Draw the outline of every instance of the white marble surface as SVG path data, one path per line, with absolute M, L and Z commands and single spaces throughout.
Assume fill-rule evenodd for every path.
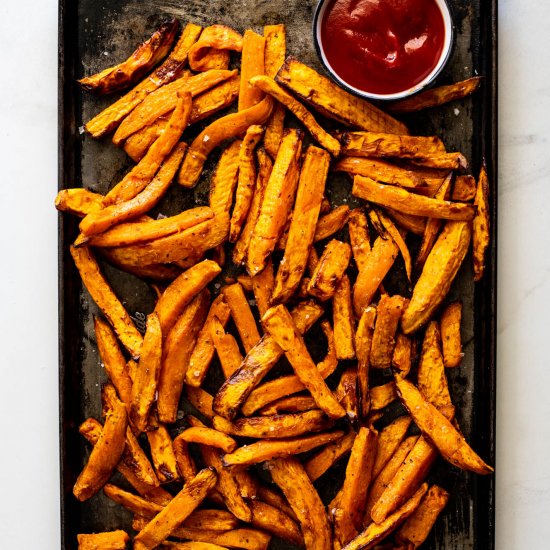
M 1 109 L 0 148 L 2 182 L 0 186 L 0 254 L 2 270 L 0 289 L 0 417 L 2 421 L 0 436 L 0 548 L 38 548 L 47 550 L 59 548 L 57 382 L 57 229 L 53 201 L 57 178 L 57 8 L 55 0 L 21 0 L 17 2 L 0 2 Z M 548 67 L 550 4 L 536 0 L 501 0 L 499 26 L 500 54 L 499 120 L 500 128 L 498 331 L 497 498 L 497 550 L 544 548 L 550 539 L 550 430 L 550 374 L 548 349 L 550 289 L 550 148 L 550 72 Z

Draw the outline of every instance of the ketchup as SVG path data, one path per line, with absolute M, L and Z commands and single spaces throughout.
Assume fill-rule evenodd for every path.
M 409 89 L 423 80 L 436 66 L 441 56 L 445 40 L 445 27 L 442 13 L 435 0 L 331 0 L 321 22 L 321 41 L 326 59 L 336 74 L 346 83 L 362 91 L 378 94 L 393 94 Z

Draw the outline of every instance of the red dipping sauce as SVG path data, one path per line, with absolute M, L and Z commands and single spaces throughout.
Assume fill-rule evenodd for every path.
M 330 0 L 322 19 L 320 37 L 326 60 L 344 83 L 365 92 L 383 95 L 399 93 L 409 89 L 423 81 L 436 67 L 441 57 L 445 43 L 445 24 L 441 10 L 435 0 Z

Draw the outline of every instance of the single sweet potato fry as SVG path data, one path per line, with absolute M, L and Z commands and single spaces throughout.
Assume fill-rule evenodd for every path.
M 454 302 L 445 307 L 441 315 L 440 322 L 440 327 L 442 344 L 443 358 L 445 367 L 456 367 L 460 365 L 463 356 L 461 340 L 461 330 L 462 306 L 461 302 Z
M 121 400 L 127 407 L 130 402 L 132 382 L 129 376 L 126 361 L 118 345 L 115 334 L 109 325 L 101 319 L 96 317 L 94 321 L 96 340 L 100 357 L 104 367 Z
M 275 78 L 278 71 L 284 62 L 286 57 L 286 30 L 285 25 L 280 24 L 278 25 L 268 25 L 264 27 L 264 36 L 266 41 L 265 48 L 265 73 L 268 77 Z M 268 154 L 274 159 L 276 157 L 284 129 L 285 107 L 281 104 L 277 102 L 274 107 L 273 111 L 266 127 L 266 131 L 264 135 L 264 146 Z
M 385 369 L 390 367 L 395 344 L 395 334 L 405 306 L 405 299 L 397 295 L 391 297 L 385 295 L 381 297 L 377 310 L 377 315 L 370 356 L 370 366 L 373 368 Z
M 185 389 L 186 396 L 189 402 L 204 416 L 210 419 L 214 417 L 213 404 L 213 396 L 201 388 L 200 387 L 186 386 Z
M 367 132 L 345 132 L 341 138 L 343 144 L 342 153 L 348 156 L 358 156 L 374 158 L 385 157 L 410 158 L 408 159 L 420 158 L 439 153 L 445 153 L 445 148 L 441 140 L 437 136 L 428 137 L 424 137 L 401 135 Z
M 304 412 L 288 414 L 242 418 L 232 422 L 219 416 L 215 416 L 213 420 L 213 425 L 215 429 L 221 432 L 239 437 L 249 437 L 259 439 L 263 439 L 267 438 L 274 439 L 295 437 L 312 432 L 317 432 L 329 428 L 331 423 L 321 410 L 312 410 Z
M 335 393 L 338 400 L 345 410 L 348 419 L 353 426 L 357 426 L 359 415 L 359 409 L 357 383 L 357 370 L 350 367 L 343 371 L 336 389 Z
M 474 452 L 460 433 L 442 413 L 433 405 L 424 399 L 420 391 L 416 388 L 409 381 L 396 377 L 395 381 L 399 397 L 422 432 L 426 434 L 447 461 L 459 468 L 469 470 L 479 474 L 489 474 L 494 470 L 488 465 Z
M 396 534 L 396 542 L 402 545 L 411 545 L 417 549 L 427 538 L 437 518 L 447 503 L 450 497 L 449 493 L 437 485 L 433 485 L 424 496 L 420 504 L 413 513 L 402 526 Z
M 164 131 L 151 146 L 147 153 L 133 169 L 105 195 L 104 205 L 107 206 L 131 200 L 143 191 L 151 182 L 161 165 L 178 142 L 183 132 L 187 126 L 191 110 L 191 94 L 187 92 L 179 92 L 176 105 Z M 82 232 L 86 229 L 81 227 Z
M 405 334 L 411 334 L 425 324 L 439 306 L 447 294 L 454 279 L 465 257 L 469 247 L 471 235 L 471 226 L 468 222 L 449 221 L 444 226 L 427 259 L 421 274 L 413 290 L 413 294 L 409 304 L 402 317 L 401 328 Z
M 159 423 L 157 429 L 147 431 L 146 434 L 149 444 L 152 458 L 156 473 L 161 483 L 170 483 L 179 479 L 179 474 L 176 457 L 173 448 L 172 440 L 165 425 Z
M 89 534 L 77 534 L 78 550 L 95 550 L 107 548 L 111 550 L 125 550 L 130 539 L 130 538 L 126 532 L 121 530 L 115 530 L 117 531 Z
M 348 219 L 349 209 L 346 205 L 342 205 L 331 210 L 331 211 L 319 218 L 316 228 L 314 238 L 314 242 L 318 242 L 331 236 L 344 227 Z
M 214 279 L 222 270 L 216 262 L 209 260 L 204 260 L 189 269 L 183 273 L 168 286 L 158 301 L 155 307 L 155 312 L 158 316 L 159 321 L 162 328 L 163 334 L 167 335 L 174 325 L 184 309 L 198 293 L 202 291 L 210 281 Z
M 108 410 L 103 428 L 94 446 L 87 463 L 77 479 L 73 489 L 74 496 L 80 501 L 87 500 L 97 493 L 107 481 L 118 464 L 125 448 L 125 438 L 127 426 L 127 415 L 125 405 L 119 400 L 115 400 L 112 408 Z
M 231 453 L 237 448 L 237 444 L 235 440 L 224 433 L 217 430 L 205 427 L 196 426 L 188 428 L 182 432 L 177 436 L 176 440 L 181 440 L 190 443 L 197 443 L 202 445 L 206 445 L 218 448 L 222 450 L 226 453 Z
M 238 110 L 240 111 L 256 105 L 264 97 L 264 93 L 250 82 L 253 77 L 261 76 L 265 75 L 265 57 L 266 41 L 264 37 L 259 35 L 248 28 L 243 36 L 241 62 L 241 66 L 240 70 L 241 78 L 238 103 Z
M 260 340 L 260 335 L 250 307 L 243 290 L 240 284 L 237 283 L 232 285 L 226 286 L 223 290 L 226 302 L 229 307 L 234 322 L 246 352 L 248 353 Z
M 57 195 L 55 201 L 55 206 L 58 211 L 67 212 L 80 217 L 84 217 L 90 213 L 100 211 L 103 207 L 103 195 L 81 188 L 74 188 L 70 189 L 62 189 Z
M 412 112 L 445 104 L 451 101 L 462 99 L 474 93 L 479 87 L 483 77 L 473 77 L 469 79 L 449 85 L 433 88 L 417 94 L 410 98 L 394 102 L 387 106 L 389 111 L 396 113 L 405 113 Z
M 252 519 L 251 523 L 256 527 L 264 530 L 294 545 L 303 547 L 304 543 L 303 537 L 299 528 L 295 521 L 281 510 L 260 500 L 255 499 L 250 501 L 250 507 L 252 511 Z
M 224 465 L 228 467 L 235 466 L 241 467 L 262 462 L 276 458 L 282 458 L 306 452 L 323 445 L 339 439 L 345 434 L 341 431 L 335 431 L 294 438 L 269 440 L 269 439 L 260 440 L 255 443 L 241 447 L 232 453 L 224 455 L 223 460 Z
M 179 527 L 173 531 L 173 537 L 189 540 L 194 542 L 165 542 L 162 548 L 170 550 L 225 550 L 228 548 L 237 548 L 247 550 L 267 550 L 271 539 L 271 536 L 263 531 L 249 528 L 240 528 L 223 532 L 205 529 L 191 529 L 183 527 Z M 207 544 L 209 546 L 197 547 L 198 543 Z M 133 525 L 134 529 L 139 525 L 134 521 Z
M 371 481 L 372 471 L 376 454 L 378 432 L 372 428 L 361 427 L 355 438 L 346 470 L 346 475 L 339 495 L 338 506 L 333 516 L 335 535 L 339 542 L 343 546 L 355 537 L 363 527 L 363 517 L 366 503 L 368 488 Z
M 196 343 L 199 332 L 205 321 L 210 302 L 210 294 L 207 289 L 203 289 L 185 308 L 164 339 L 162 365 L 158 383 L 158 391 L 157 406 L 159 418 L 162 422 L 171 423 L 176 421 L 179 402 L 185 379 L 187 366 Z
M 258 310 L 262 317 L 269 308 L 270 308 L 275 284 L 275 278 L 273 272 L 273 267 L 271 258 L 263 271 L 253 277 L 251 277 L 252 287 Z
M 215 318 L 224 328 L 230 317 L 230 307 L 226 304 L 223 292 L 213 301 L 204 324 L 201 328 L 197 337 L 197 341 L 192 351 L 185 377 L 185 383 L 198 388 L 202 383 L 209 367 L 215 351 L 214 344 L 212 338 L 212 325 Z
M 272 110 L 273 102 L 270 97 L 266 97 L 260 103 L 249 108 L 220 118 L 210 124 L 198 135 L 190 146 L 179 173 L 178 182 L 185 187 L 194 187 L 197 183 L 202 172 L 204 164 L 209 154 L 224 141 L 238 136 L 244 133 L 250 125 L 257 124 L 261 125 L 266 122 Z
M 233 250 L 233 262 L 238 265 L 243 264 L 247 256 L 250 241 L 260 213 L 260 209 L 266 186 L 272 171 L 273 165 L 271 158 L 261 146 L 257 151 L 257 159 L 259 167 L 255 185 L 253 197 L 245 224 L 237 241 Z
M 392 358 L 392 366 L 398 373 L 401 377 L 406 377 L 410 371 L 412 366 L 412 340 L 408 337 L 398 331 L 395 339 L 396 341 Z
M 235 202 L 231 218 L 229 240 L 231 242 L 236 242 L 250 209 L 257 177 L 254 151 L 264 132 L 264 127 L 257 125 L 251 125 L 247 130 L 242 142 L 239 153 L 239 165 L 237 189 L 235 196 Z
M 216 24 L 205 28 L 199 39 L 191 48 L 189 52 L 189 64 L 192 70 L 197 72 L 210 70 L 217 68 L 226 68 L 229 62 L 229 54 L 226 50 L 241 52 L 243 45 L 243 40 L 241 35 L 233 29 L 227 26 Z
M 348 244 L 337 240 L 332 240 L 327 244 L 311 278 L 308 287 L 308 293 L 323 301 L 329 300 L 334 294 L 349 264 L 351 257 L 351 249 Z
M 424 180 L 421 176 L 412 170 L 403 168 L 384 161 L 361 157 L 342 157 L 333 168 L 334 171 L 346 172 L 350 174 L 364 176 L 376 181 L 408 188 L 417 189 L 421 189 L 424 184 Z
M 174 234 L 199 224 L 214 217 L 213 211 L 208 207 L 197 207 L 185 211 L 177 215 L 159 219 L 140 222 L 133 221 L 126 223 L 121 223 L 103 233 L 91 237 L 88 242 L 90 246 L 113 248 L 111 247 L 127 246 L 146 242 Z
M 408 415 L 399 417 L 389 424 L 379 432 L 377 449 L 375 463 L 374 463 L 372 476 L 374 480 L 380 473 L 397 450 L 405 438 L 408 429 L 411 424 L 412 420 Z
M 163 23 L 148 40 L 143 43 L 124 61 L 112 67 L 105 69 L 99 73 L 83 78 L 78 81 L 84 90 L 102 95 L 106 95 L 124 89 L 138 81 L 167 55 L 171 48 L 179 28 L 178 19 L 174 18 Z
M 428 488 L 428 484 L 423 484 L 409 500 L 400 508 L 394 513 L 378 524 L 374 523 L 370 525 L 360 534 L 347 545 L 342 550 L 356 550 L 373 548 L 376 543 L 384 538 L 395 529 L 417 509 Z
M 482 166 L 478 180 L 474 204 L 477 210 L 473 222 L 473 235 L 472 239 L 473 245 L 473 253 L 474 281 L 478 282 L 482 278 L 485 267 L 485 258 L 490 239 L 490 232 L 489 203 L 489 188 L 487 170 L 485 163 Z
M 320 408 L 331 418 L 340 418 L 345 416 L 345 412 L 324 381 L 323 377 L 316 367 L 294 322 L 287 309 L 283 305 L 272 307 L 263 317 L 262 324 L 277 343 L 284 351 L 296 374 L 304 385 L 308 389 Z
M 281 459 L 271 460 L 269 464 L 269 468 L 274 482 L 280 487 L 298 518 L 303 536 L 306 550 L 332 550 L 331 532 L 324 506 L 317 492 L 309 478 L 302 464 L 294 458 Z
M 335 157 L 339 156 L 341 147 L 338 141 L 321 127 L 310 112 L 298 101 L 276 83 L 274 79 L 267 76 L 255 76 L 250 81 L 251 85 L 260 90 L 270 95 L 280 103 L 290 110 L 304 125 L 318 143 Z
M 134 539 L 134 548 L 137 550 L 143 550 L 156 548 L 160 544 L 198 507 L 216 483 L 217 477 L 213 469 L 208 468 L 203 470 L 180 491 L 167 506 L 144 527 Z
M 223 324 L 218 319 L 214 317 L 211 322 L 211 337 L 219 359 L 224 376 L 228 378 L 238 369 L 243 359 L 237 341 L 232 335 L 225 332 Z
M 292 57 L 288 57 L 276 76 L 277 82 L 290 90 L 308 103 L 322 114 L 350 126 L 369 131 L 392 133 L 404 135 L 409 133 L 404 125 L 363 99 L 350 94 L 324 76 Z
M 355 176 L 352 194 L 360 198 L 408 214 L 454 220 L 468 221 L 473 219 L 475 210 L 472 205 L 465 203 L 457 203 L 426 197 L 409 192 L 405 189 L 394 186 L 383 185 L 369 178 L 361 176 Z
M 461 152 L 452 152 L 450 153 L 438 153 L 423 157 L 424 158 L 415 158 L 410 161 L 413 164 L 419 166 L 437 169 L 442 169 L 455 170 L 468 168 L 468 161 Z
M 259 409 L 258 414 L 262 416 L 268 416 L 277 415 L 285 413 L 294 413 L 310 411 L 317 408 L 315 401 L 311 396 L 305 395 L 291 395 L 291 396 L 280 398 Z
M 376 307 L 370 306 L 364 309 L 359 321 L 355 337 L 356 354 L 358 362 L 358 371 L 357 382 L 359 401 L 359 410 L 360 418 L 364 420 L 368 417 L 370 410 L 369 377 L 371 348 L 377 312 Z
M 362 270 L 360 270 L 353 289 L 353 300 L 356 317 L 360 317 L 364 309 L 371 304 L 373 296 L 380 286 L 384 278 L 391 268 L 398 254 L 399 250 L 393 239 L 385 239 L 379 236 L 374 243 L 371 251 L 368 255 Z
M 362 208 L 357 208 L 349 212 L 348 221 L 348 225 L 350 241 L 352 252 L 358 271 L 363 270 L 367 264 L 367 259 L 371 249 L 369 237 L 367 218 Z
M 150 75 L 122 97 L 97 115 L 85 125 L 85 130 L 95 138 L 99 138 L 110 132 L 138 105 L 152 92 L 158 88 L 173 81 L 180 75 L 187 60 L 189 49 L 197 40 L 202 30 L 198 25 L 188 24 L 182 32 L 176 45 L 163 64 Z
M 104 314 L 116 333 L 121 342 L 133 357 L 140 357 L 143 338 L 135 326 L 130 316 L 114 293 L 109 284 L 101 272 L 93 254 L 88 248 L 77 248 L 71 246 L 70 251 L 85 286 L 94 301 Z
M 143 340 L 143 346 L 139 364 L 132 387 L 130 406 L 130 420 L 133 426 L 140 432 L 145 430 L 148 424 L 149 414 L 154 401 L 156 397 L 158 380 L 161 368 L 162 350 L 162 340 L 163 336 L 162 327 L 158 315 L 154 312 L 147 317 L 147 328 L 145 336 Z
M 277 273 L 272 299 L 273 304 L 286 302 L 296 291 L 306 267 L 308 255 L 313 242 L 329 167 L 330 157 L 325 151 L 311 145 L 307 150 L 301 170 L 295 204 L 284 255 Z
M 284 354 L 283 350 L 270 335 L 265 334 L 257 345 L 249 351 L 238 370 L 229 378 L 225 382 L 215 396 L 214 409 L 217 414 L 231 420 L 237 413 L 243 403 L 254 388 L 274 366 Z M 291 314 L 298 331 L 303 334 L 309 330 L 322 314 L 323 310 L 320 306 L 312 301 L 307 301 L 298 304 Z
M 302 133 L 296 130 L 288 130 L 281 142 L 274 166 L 264 192 L 257 221 L 250 240 L 246 265 L 248 273 L 252 276 L 256 275 L 264 269 L 269 257 L 274 250 L 283 230 L 285 221 L 292 207 L 297 189 L 299 170 L 299 163 L 302 147 Z
M 424 397 L 437 408 L 441 410 L 446 407 L 453 409 L 453 407 L 446 377 L 442 353 L 440 347 L 440 335 L 438 325 L 436 321 L 431 321 L 428 325 L 425 332 L 420 360 L 418 368 L 417 380 L 418 388 Z
M 348 276 L 344 275 L 340 281 L 333 298 L 333 322 L 336 346 L 336 354 L 339 360 L 351 359 L 355 358 L 355 321 L 353 311 L 351 296 L 351 285 Z
M 398 398 L 395 385 L 392 381 L 388 383 L 371 387 L 370 390 L 371 411 L 378 411 L 384 408 Z
M 454 183 L 451 195 L 451 199 L 455 201 L 459 201 L 466 202 L 473 200 L 475 198 L 476 190 L 476 182 L 474 177 L 470 175 L 460 175 L 455 177 Z

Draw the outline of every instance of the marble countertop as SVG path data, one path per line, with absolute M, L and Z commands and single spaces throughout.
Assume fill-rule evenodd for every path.
M 2 61 L 0 148 L 2 179 L 0 187 L 0 248 L 2 263 L 0 302 L 4 311 L 0 318 L 0 417 L 4 419 L 0 436 L 0 485 L 4 491 L 0 503 L 0 547 L 13 549 L 33 547 L 47 550 L 59 548 L 57 353 L 57 258 L 57 217 L 52 205 L 52 181 L 57 181 L 57 3 L 53 0 L 25 0 L 0 4 L 0 49 Z M 499 162 L 497 457 L 497 550 L 540 548 L 550 539 L 550 440 L 548 429 L 550 414 L 549 322 L 550 288 L 550 77 L 547 58 L 550 36 L 545 27 L 550 17 L 550 4 L 534 0 L 501 0 L 499 8 Z

